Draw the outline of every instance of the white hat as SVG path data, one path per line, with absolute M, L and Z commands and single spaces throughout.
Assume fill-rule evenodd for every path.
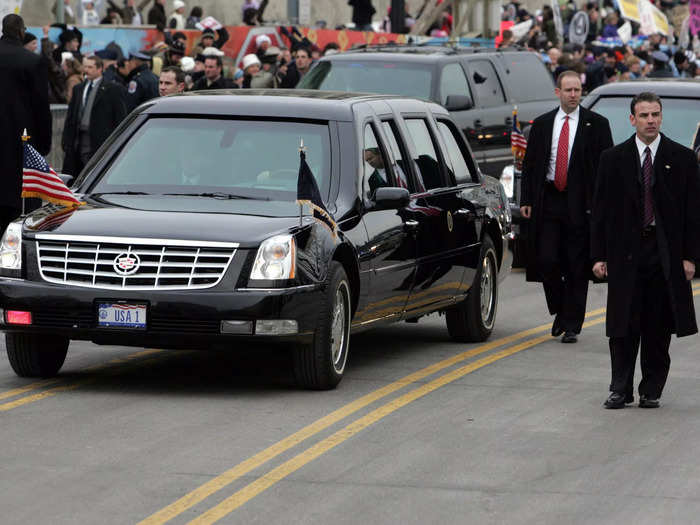
M 269 44 L 271 44 L 272 43 L 270 37 L 264 34 L 257 36 L 255 40 L 257 48 L 258 47 L 260 47 L 265 41 Z
M 176 10 L 182 8 L 186 6 L 185 2 L 181 0 L 174 0 L 173 5 L 174 9 Z
M 74 56 L 72 52 L 65 51 L 61 53 L 61 63 L 63 63 L 66 61 L 74 58 Z
M 261 63 L 256 54 L 249 54 L 244 56 L 243 61 L 243 69 L 244 71 L 249 67 L 256 64 L 260 67 Z
M 193 58 L 188 56 L 184 56 L 180 61 L 180 66 L 183 72 L 187 73 L 193 71 L 195 66 L 195 62 Z
M 201 54 L 205 56 L 224 56 L 225 54 L 224 52 L 216 48 L 216 47 L 211 46 L 204 49 Z

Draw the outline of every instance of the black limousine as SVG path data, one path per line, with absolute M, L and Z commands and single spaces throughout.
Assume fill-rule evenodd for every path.
M 449 336 L 458 341 L 486 340 L 494 327 L 500 282 L 510 271 L 511 259 L 506 247 L 512 220 L 500 182 L 481 175 L 464 138 L 444 109 L 433 103 L 397 97 L 326 92 L 241 90 L 195 93 L 153 100 L 134 111 L 105 143 L 71 186 L 85 204 L 72 210 L 49 204 L 9 225 L 0 246 L 0 309 L 9 360 L 17 375 L 46 377 L 59 373 L 71 340 L 88 340 L 98 344 L 169 348 L 221 348 L 232 351 L 251 341 L 285 341 L 294 350 L 295 375 L 302 386 L 314 389 L 335 388 L 345 372 L 351 333 L 388 322 L 413 321 L 433 311 L 445 312 Z M 332 221 L 322 221 L 296 201 L 302 140 L 308 165 Z

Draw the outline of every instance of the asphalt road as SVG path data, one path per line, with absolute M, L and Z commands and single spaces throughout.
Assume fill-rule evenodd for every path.
M 65 366 L 57 380 L 40 382 L 15 377 L 5 357 L 0 358 L 0 520 L 3 524 L 144 523 L 338 524 L 513 523 L 700 523 L 700 356 L 697 336 L 673 340 L 671 373 L 660 409 L 603 410 L 609 378 L 609 354 L 603 327 L 604 285 L 595 286 L 589 291 L 588 324 L 576 345 L 565 345 L 548 335 L 551 322 L 539 286 L 525 283 L 523 273 L 514 273 L 501 288 L 497 327 L 487 344 L 455 344 L 448 339 L 443 317 L 433 315 L 417 324 L 403 323 L 352 337 L 348 374 L 335 392 L 306 392 L 294 388 L 286 349 L 241 348 L 226 355 L 203 352 L 169 352 L 73 343 Z

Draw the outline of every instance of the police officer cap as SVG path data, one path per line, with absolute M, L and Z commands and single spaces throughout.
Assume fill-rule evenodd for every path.
M 129 53 L 129 59 L 138 59 L 142 60 L 147 61 L 151 60 L 151 57 L 144 52 L 142 51 L 134 51 Z
M 95 52 L 95 55 L 103 60 L 118 60 L 118 56 L 117 52 L 111 49 L 103 49 Z
M 207 37 L 215 38 L 214 37 L 214 30 L 210 28 L 205 28 L 202 32 L 202 38 Z
M 669 59 L 668 55 L 661 51 L 657 50 L 658 51 L 655 51 L 651 54 L 653 59 L 660 62 L 664 62 L 664 63 L 669 61 Z
M 183 55 L 184 57 L 185 51 L 185 44 L 180 41 L 177 40 L 173 41 L 169 48 L 170 52 L 176 54 Z

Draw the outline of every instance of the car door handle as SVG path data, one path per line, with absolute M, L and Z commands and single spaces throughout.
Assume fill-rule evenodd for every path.
M 472 214 L 471 210 L 464 208 L 460 208 L 454 212 L 454 215 L 461 215 L 468 216 L 472 215 Z
M 476 119 L 474 122 L 474 129 L 478 129 L 483 127 L 481 119 Z
M 505 125 L 509 127 L 512 126 L 513 122 L 512 117 L 506 117 L 505 120 Z
M 419 226 L 419 222 L 415 220 L 406 220 L 404 223 L 404 227 L 407 229 L 411 230 L 415 229 Z

